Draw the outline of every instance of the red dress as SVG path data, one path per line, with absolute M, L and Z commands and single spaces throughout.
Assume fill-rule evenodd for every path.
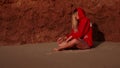
M 78 32 L 74 32 L 73 28 L 71 32 L 71 33 L 67 35 L 67 37 L 71 36 L 76 39 L 83 39 L 91 48 L 93 46 L 92 33 L 92 26 L 89 19 L 86 17 L 84 11 L 80 8 L 78 8 L 77 11 L 78 11 L 79 21 L 78 28 Z

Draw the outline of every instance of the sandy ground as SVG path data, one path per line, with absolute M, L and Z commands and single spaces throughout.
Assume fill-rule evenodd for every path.
M 0 46 L 0 68 L 120 68 L 120 43 L 106 42 L 100 44 L 96 48 L 94 48 L 87 50 L 67 50 L 59 52 L 54 52 L 52 49 L 57 46 L 56 43 L 48 43 L 34 44 L 30 44 L 19 46 Z

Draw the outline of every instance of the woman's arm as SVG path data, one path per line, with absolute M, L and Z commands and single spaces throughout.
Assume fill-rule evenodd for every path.
M 66 39 L 66 42 L 70 41 L 70 40 L 74 37 L 70 36 Z

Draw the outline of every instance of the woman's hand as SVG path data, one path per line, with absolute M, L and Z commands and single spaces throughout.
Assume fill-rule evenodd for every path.
M 59 44 L 62 43 L 63 39 L 62 37 L 61 37 L 57 39 L 57 43 Z
M 66 40 L 68 38 L 66 37 L 59 37 L 57 40 L 58 44 L 59 44 Z

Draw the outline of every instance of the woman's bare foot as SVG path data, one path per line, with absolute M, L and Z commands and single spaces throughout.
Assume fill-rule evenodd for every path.
M 56 48 L 52 49 L 55 51 L 58 51 L 58 49 Z
M 55 51 L 62 51 L 62 49 L 56 48 L 52 49 Z

